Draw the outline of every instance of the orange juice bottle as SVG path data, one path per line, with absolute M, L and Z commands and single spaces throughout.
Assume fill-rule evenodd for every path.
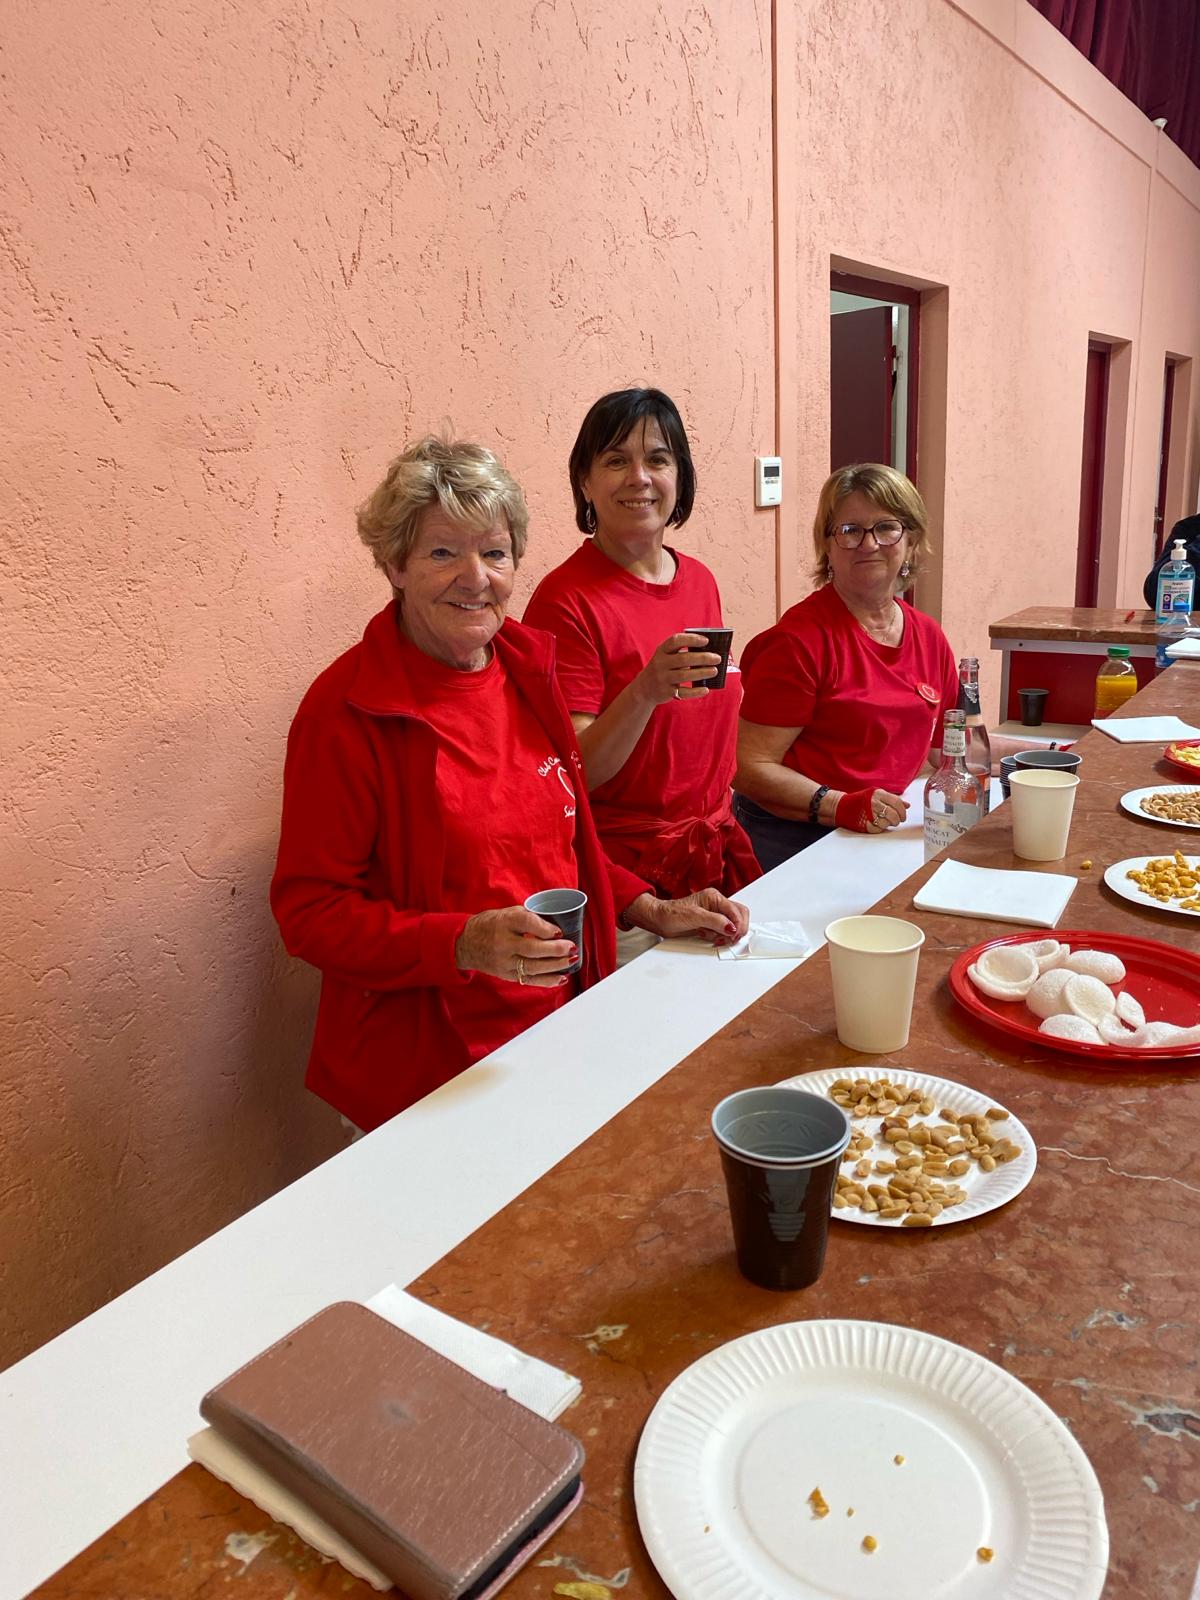
M 1121 646 L 1108 647 L 1106 659 L 1097 675 L 1095 687 L 1094 715 L 1098 718 L 1109 716 L 1137 692 L 1139 687 L 1129 647 Z

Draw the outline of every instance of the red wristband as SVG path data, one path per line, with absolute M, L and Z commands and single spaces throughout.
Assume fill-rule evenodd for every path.
M 868 832 L 872 819 L 872 800 L 875 790 L 871 787 L 848 792 L 842 795 L 835 808 L 835 824 L 859 832 Z

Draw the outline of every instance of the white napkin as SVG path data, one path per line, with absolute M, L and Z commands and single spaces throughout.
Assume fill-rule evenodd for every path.
M 1145 742 L 1165 743 L 1181 739 L 1200 738 L 1200 728 L 1195 727 L 1172 715 L 1115 719 L 1093 719 L 1092 726 L 1120 743 Z
M 516 1401 L 549 1420 L 555 1419 L 581 1392 L 581 1381 L 421 1302 L 392 1284 L 367 1301 L 369 1308 Z M 212 1428 L 203 1428 L 187 1441 L 190 1456 L 278 1521 L 295 1529 L 309 1544 L 382 1592 L 393 1587 L 390 1580 L 302 1501 Z
M 1055 928 L 1078 881 L 1075 877 L 1061 874 L 978 868 L 951 860 L 943 863 L 914 897 L 913 906 L 922 910 L 973 916 L 989 920 L 1009 921 L 1037 927 Z
M 717 956 L 722 960 L 742 960 L 787 958 L 794 959 L 805 957 L 812 952 L 812 946 L 799 921 L 773 921 L 752 924 L 745 936 L 734 944 L 720 949 Z
M 546 1419 L 555 1420 L 583 1391 L 580 1380 L 416 1299 L 394 1285 L 389 1285 L 366 1302 L 368 1307 L 474 1375 Z
M 1173 645 L 1168 646 L 1165 653 L 1171 660 L 1188 659 L 1200 659 L 1200 638 L 1189 636 L 1181 639 Z

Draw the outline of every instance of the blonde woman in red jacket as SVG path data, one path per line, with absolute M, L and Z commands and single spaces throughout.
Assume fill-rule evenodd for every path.
M 677 900 L 657 900 L 643 879 L 609 861 L 596 836 L 571 719 L 555 685 L 551 637 L 505 619 L 516 568 L 524 552 L 528 515 L 520 489 L 491 452 L 477 445 L 426 437 L 399 456 L 358 514 L 359 533 L 392 583 L 395 598 L 369 623 L 362 640 L 324 671 L 304 697 L 289 734 L 280 843 L 270 900 L 288 950 L 322 971 L 322 990 L 306 1083 L 360 1129 L 372 1129 L 566 1002 L 576 989 L 566 972 L 575 950 L 552 925 L 522 906 L 540 888 L 578 887 L 588 894 L 580 985 L 587 987 L 613 970 L 615 917 L 665 938 L 693 932 L 720 944 L 741 937 L 749 923 L 746 909 L 710 888 Z

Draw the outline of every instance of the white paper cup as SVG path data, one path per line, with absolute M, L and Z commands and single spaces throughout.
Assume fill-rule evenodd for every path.
M 904 920 L 874 914 L 837 919 L 824 930 L 831 960 L 837 1036 L 847 1048 L 867 1053 L 886 1053 L 903 1048 L 908 1042 L 919 954 L 925 936 L 921 927 Z
M 1075 773 L 1049 770 L 1015 770 L 1009 778 L 1014 854 L 1022 859 L 1034 861 L 1058 861 L 1065 857 L 1076 792 L 1080 780 Z

